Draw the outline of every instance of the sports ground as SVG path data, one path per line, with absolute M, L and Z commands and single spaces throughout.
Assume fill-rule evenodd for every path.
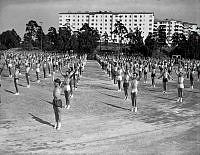
M 41 83 L 36 83 L 35 71 L 31 71 L 31 87 L 26 89 L 26 83 L 25 76 L 22 75 L 19 81 L 19 96 L 14 95 L 15 91 L 13 79 L 8 77 L 2 77 L 0 112 L 0 154 L 95 154 L 165 154 L 169 155 L 173 154 L 194 155 L 200 154 L 200 82 L 195 81 L 193 91 L 189 87 L 189 80 L 186 78 L 185 85 L 183 103 L 177 102 L 177 86 L 176 79 L 168 82 L 168 94 L 162 95 L 162 80 L 156 80 L 156 88 L 152 88 L 150 82 L 150 75 L 148 75 L 149 81 L 145 85 L 142 80 L 138 86 L 138 113 L 131 112 L 131 104 L 130 95 L 128 100 L 124 100 L 124 92 L 117 92 L 117 85 L 114 85 L 110 78 L 103 71 L 96 61 L 91 60 L 87 62 L 82 77 L 78 84 L 78 89 L 74 92 L 74 96 L 71 100 L 71 109 L 62 109 L 62 126 L 60 131 L 53 129 L 54 119 L 54 114 L 52 106 L 52 98 L 53 84 L 50 77 L 47 79 L 41 79 Z M 56 73 L 56 77 L 62 78 L 60 74 Z M 3 74 L 7 74 L 5 69 Z M 63 102 L 65 101 L 63 94 Z

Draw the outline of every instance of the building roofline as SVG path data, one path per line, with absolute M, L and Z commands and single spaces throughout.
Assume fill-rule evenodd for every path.
M 198 25 L 195 23 L 187 22 L 183 22 L 183 24 L 187 24 L 194 25 Z
M 168 22 L 172 21 L 181 22 L 183 24 L 197 25 L 198 24 L 194 23 L 178 20 L 174 19 L 170 18 L 172 19 L 154 19 L 154 23 L 159 22 Z
M 126 11 L 122 12 L 118 12 L 106 11 L 96 11 L 92 12 L 86 11 L 84 12 L 64 12 L 66 13 L 62 12 L 64 13 L 58 13 L 61 14 L 153 14 L 154 16 L 154 12 L 124 12 Z

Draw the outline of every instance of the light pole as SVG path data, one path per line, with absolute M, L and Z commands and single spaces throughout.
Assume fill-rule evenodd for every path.
M 42 26 L 43 22 L 39 22 L 41 25 L 41 52 L 42 50 Z

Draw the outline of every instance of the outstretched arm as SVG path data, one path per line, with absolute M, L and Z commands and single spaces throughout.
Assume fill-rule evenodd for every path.
M 163 72 L 158 78 L 159 79 L 163 76 Z
M 170 79 L 174 80 L 172 76 L 168 73 L 168 75 L 169 79 Z M 177 75 L 178 75 L 178 74 L 177 73 Z

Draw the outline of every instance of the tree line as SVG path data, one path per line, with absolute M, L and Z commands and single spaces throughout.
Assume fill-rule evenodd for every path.
M 109 46 L 108 40 L 109 37 L 107 33 L 105 33 L 101 36 L 98 30 L 90 27 L 86 22 L 80 29 L 74 32 L 73 33 L 70 27 L 66 25 L 63 27 L 59 27 L 58 31 L 55 27 L 50 27 L 47 34 L 44 33 L 42 27 L 38 25 L 36 21 L 30 20 L 26 25 L 25 33 L 22 40 L 19 36 L 14 29 L 3 32 L 0 36 L 0 49 L 7 49 L 17 47 L 21 47 L 26 50 L 39 49 L 46 51 L 52 51 L 65 52 L 73 50 L 76 53 L 92 53 L 99 45 L 101 37 L 104 39 L 104 45 Z M 161 25 L 155 33 L 150 33 L 144 41 L 142 36 L 142 32 L 137 28 L 133 31 L 132 29 L 128 31 L 124 24 L 119 21 L 115 21 L 114 30 L 110 33 L 118 36 L 119 40 L 119 49 L 117 52 L 118 54 L 123 53 L 129 55 L 141 55 L 146 57 L 151 56 L 165 55 L 169 56 L 174 55 L 180 55 L 185 58 L 193 58 L 200 59 L 200 35 L 196 32 L 191 32 L 187 40 L 183 33 L 180 34 L 176 32 L 173 34 L 170 48 L 167 44 L 168 40 L 164 29 Z M 128 40 L 128 42 L 124 43 L 125 40 Z
M 200 35 L 196 32 L 190 32 L 188 39 L 186 39 L 186 37 L 183 33 L 179 33 L 175 32 L 172 36 L 170 40 L 167 38 L 166 33 L 164 27 L 160 26 L 158 27 L 157 31 L 154 31 L 157 33 L 149 33 L 149 34 L 145 40 L 143 42 L 142 32 L 137 28 L 136 27 L 135 31 L 131 30 L 128 32 L 127 28 L 124 25 L 124 24 L 119 21 L 118 20 L 115 24 L 115 29 L 113 32 L 114 34 L 119 36 L 119 45 L 121 46 L 122 41 L 126 38 L 127 40 L 128 38 L 128 44 L 124 47 L 128 47 L 128 49 L 124 50 L 122 45 L 121 50 L 127 54 L 130 55 L 134 55 L 132 54 L 148 57 L 152 57 L 167 55 L 165 56 L 180 55 L 184 58 L 199 59 L 200 59 Z M 171 47 L 170 45 L 169 47 L 167 43 L 171 41 Z

